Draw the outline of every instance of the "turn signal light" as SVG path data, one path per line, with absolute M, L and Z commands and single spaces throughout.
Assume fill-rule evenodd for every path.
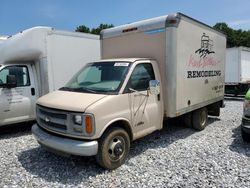
M 85 127 L 86 133 L 91 134 L 93 132 L 92 117 L 90 116 L 86 116 L 85 119 Z

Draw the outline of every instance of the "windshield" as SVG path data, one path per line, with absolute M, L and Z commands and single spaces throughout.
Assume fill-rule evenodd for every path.
M 89 64 L 86 66 L 73 77 L 66 85 L 66 86 L 60 89 L 61 90 L 80 92 L 95 93 L 109 93 L 113 94 L 118 93 L 119 90 L 125 78 L 127 73 L 130 66 L 130 63 L 126 62 L 96 62 L 98 63 L 93 63 Z

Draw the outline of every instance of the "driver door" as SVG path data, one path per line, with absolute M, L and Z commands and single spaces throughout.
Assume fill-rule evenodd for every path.
M 159 74 L 155 74 L 152 63 L 138 63 L 131 74 L 128 86 L 130 91 L 129 94 L 130 104 L 131 120 L 136 137 L 141 137 L 161 128 L 162 124 L 162 105 L 159 96 L 161 95 L 156 95 L 152 94 L 148 91 L 149 87 L 149 81 L 152 80 L 158 79 Z
M 1 105 L 0 112 L 0 125 L 4 125 L 26 121 L 33 120 L 35 117 L 35 102 L 37 98 L 35 90 L 35 86 L 33 73 L 30 65 L 10 65 L 5 67 L 0 70 L 0 107 Z M 7 78 L 6 80 L 7 75 L 14 75 L 16 79 L 17 86 L 12 88 L 7 87 Z

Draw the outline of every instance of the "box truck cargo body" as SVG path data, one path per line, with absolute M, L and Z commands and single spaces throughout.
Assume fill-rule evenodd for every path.
M 35 103 L 38 97 L 62 87 L 72 76 L 76 72 L 87 62 L 96 60 L 100 58 L 100 43 L 99 36 L 95 35 L 64 31 L 56 30 L 49 27 L 34 27 L 19 33 L 10 37 L 0 45 L 0 103 L 1 107 L 0 112 L 0 126 L 15 123 L 33 120 L 35 119 Z
M 129 57 L 144 57 L 156 59 L 160 67 L 163 90 L 162 97 L 163 97 L 165 114 L 168 117 L 175 117 L 198 107 L 204 106 L 204 102 L 208 104 L 223 99 L 224 89 L 224 83 L 225 39 L 221 34 L 206 26 L 186 17 L 182 16 L 181 20 L 176 19 L 178 27 L 169 26 L 165 27 L 167 23 L 161 17 L 153 21 L 150 20 L 144 23 L 143 22 L 132 24 L 129 26 L 113 28 L 109 31 L 103 32 L 101 43 L 102 47 L 102 58 Z M 135 29 L 135 31 L 125 31 L 126 27 L 130 27 Z M 156 23 L 153 26 L 152 22 Z
M 225 74 L 225 81 L 226 93 L 233 94 L 235 94 L 246 93 L 250 86 L 250 48 L 244 47 L 233 47 L 235 48 L 230 48 L 226 49 L 226 53 Z
M 112 169 L 119 167 L 126 159 L 131 141 L 163 128 L 163 119 L 183 116 L 187 124 L 191 125 L 196 129 L 201 130 L 205 128 L 208 114 L 218 116 L 223 102 L 224 90 L 224 70 L 226 39 L 224 35 L 216 31 L 210 27 L 180 13 L 171 15 L 164 16 L 120 26 L 102 31 L 101 36 L 101 55 L 103 60 L 89 63 L 80 71 L 61 89 L 40 98 L 37 103 L 37 124 L 32 127 L 33 133 L 40 144 L 46 147 L 66 153 L 78 155 L 95 155 L 98 163 L 105 168 Z M 58 123 L 61 118 L 54 118 L 56 114 L 68 119 L 68 123 Z

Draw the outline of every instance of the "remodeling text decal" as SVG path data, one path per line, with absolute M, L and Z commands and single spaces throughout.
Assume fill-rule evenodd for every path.
M 210 39 L 209 36 L 204 33 L 203 34 L 201 37 L 201 41 L 200 45 L 202 45 L 193 53 L 195 54 L 191 54 L 188 61 L 188 67 L 192 69 L 188 71 L 187 72 L 187 78 L 193 78 L 206 77 L 210 77 L 221 76 L 221 71 L 219 70 L 211 70 L 210 68 L 216 67 L 220 62 L 221 61 L 217 60 L 213 54 L 217 53 L 213 50 L 214 42 L 213 44 L 213 40 Z M 209 68 L 210 69 L 208 70 L 204 70 L 205 68 Z M 196 70 L 199 69 L 201 70 Z

